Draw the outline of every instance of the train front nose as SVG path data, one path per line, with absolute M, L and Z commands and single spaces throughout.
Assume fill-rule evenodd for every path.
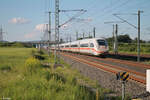
M 99 50 L 102 51 L 106 51 L 108 49 L 107 46 L 103 45 L 104 46 L 99 46 Z
M 99 46 L 99 50 L 98 48 L 99 54 L 100 56 L 104 56 L 108 54 L 108 46 Z
M 103 40 L 99 39 L 98 41 L 97 39 L 98 46 L 98 50 L 100 53 L 101 54 L 107 53 L 108 51 L 108 45 L 106 40 Z

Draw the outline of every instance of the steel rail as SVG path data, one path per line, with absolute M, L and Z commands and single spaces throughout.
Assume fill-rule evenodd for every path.
M 85 58 L 92 62 L 100 64 L 114 68 L 125 71 L 136 74 L 137 75 L 141 76 L 146 77 L 146 74 L 140 73 L 135 71 L 129 70 L 125 68 L 120 67 L 116 65 L 115 66 L 113 65 L 100 62 L 96 61 L 92 61 L 91 59 Z
M 86 64 L 86 65 L 91 65 L 92 67 L 95 67 L 103 70 L 108 72 L 110 72 L 114 74 L 118 73 L 118 71 L 115 71 L 118 70 L 117 68 L 113 68 L 113 69 L 110 68 L 106 68 L 106 66 L 104 66 L 96 62 L 95 62 L 92 61 L 92 62 L 86 59 L 86 60 L 82 58 L 75 57 L 67 54 L 61 53 L 61 55 L 69 57 L 70 58 L 74 59 L 74 60 L 78 61 L 78 62 Z M 129 78 L 130 80 L 133 80 L 139 83 L 141 83 L 145 85 L 146 84 L 146 80 L 136 77 L 134 75 L 130 75 L 130 77 Z M 145 75 L 142 75 L 143 77 L 145 77 Z M 116 70 L 113 70 L 113 69 L 116 69 Z M 118 69 L 121 70 L 121 69 Z M 136 74 L 135 74 L 136 75 Z
M 112 63 L 112 61 L 116 63 L 124 64 L 130 66 L 142 68 L 150 69 L 150 65 L 144 64 L 137 62 L 126 61 L 118 59 L 114 59 L 110 58 L 103 59 L 98 57 L 91 57 L 98 60 L 109 61 L 111 61 Z M 92 56 L 87 56 L 90 57 Z

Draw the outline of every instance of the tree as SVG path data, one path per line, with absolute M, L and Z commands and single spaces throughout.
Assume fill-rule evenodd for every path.
M 132 41 L 132 40 L 128 34 L 124 34 L 126 35 L 119 35 L 118 38 L 118 42 L 127 43 L 131 43 Z M 114 41 L 113 37 L 109 37 L 108 39 L 107 37 L 107 41 L 111 43 L 113 41 Z
M 132 40 L 128 34 L 124 34 L 126 35 L 119 35 L 118 38 L 118 42 L 129 43 L 133 42 L 132 41 Z
M 137 43 L 137 39 L 138 41 L 137 37 L 132 41 L 135 43 Z M 140 43 L 146 43 L 146 41 L 142 40 L 140 40 Z

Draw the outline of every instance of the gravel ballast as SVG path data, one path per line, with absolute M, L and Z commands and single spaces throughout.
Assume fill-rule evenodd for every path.
M 70 64 L 73 69 L 77 69 L 81 74 L 87 77 L 88 77 L 93 80 L 97 80 L 101 87 L 105 88 L 110 89 L 115 92 L 116 97 L 117 96 L 121 96 L 121 82 L 116 80 L 116 75 L 112 74 L 113 73 L 106 72 L 102 70 L 95 67 L 93 67 L 89 65 L 78 62 L 72 59 L 65 56 L 60 56 L 66 63 Z M 130 95 L 132 97 L 136 97 L 134 96 L 140 95 L 147 92 L 145 90 L 145 86 L 139 83 L 137 83 L 133 81 L 128 81 L 126 84 L 126 89 L 125 87 L 126 94 Z M 141 98 L 145 100 L 150 100 L 150 97 L 146 97 L 148 98 Z

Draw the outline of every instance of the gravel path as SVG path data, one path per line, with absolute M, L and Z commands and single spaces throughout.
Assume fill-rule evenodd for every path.
M 78 62 L 67 57 L 61 56 L 61 57 L 64 61 L 72 66 L 72 68 L 74 68 L 80 71 L 81 74 L 87 77 L 88 77 L 93 80 L 97 80 L 101 87 L 102 86 L 103 88 L 107 88 L 113 90 L 115 93 L 115 95 L 120 96 L 121 94 L 121 84 L 120 82 L 116 80 L 116 76 L 114 74 L 110 73 L 104 71 L 88 65 Z M 126 90 L 126 94 L 133 96 L 136 96 L 141 94 L 146 93 L 145 85 L 144 87 L 142 84 L 138 84 L 132 81 L 128 81 L 130 82 L 127 82 L 125 92 Z M 150 97 L 146 97 L 148 98 L 143 98 L 143 100 L 150 100 Z

